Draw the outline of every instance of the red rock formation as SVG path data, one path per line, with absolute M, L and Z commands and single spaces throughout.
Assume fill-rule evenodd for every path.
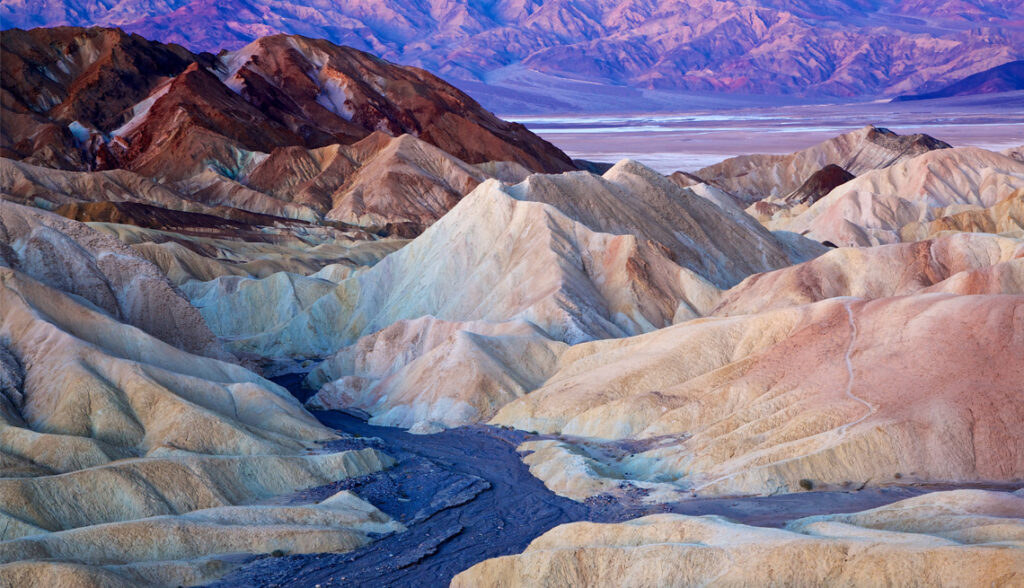
M 217 77 L 194 62 L 181 74 L 170 81 L 163 93 L 140 119 L 135 118 L 119 131 L 113 142 L 113 149 L 122 166 L 147 176 L 180 179 L 196 174 L 213 162 L 220 164 L 229 176 L 237 172 L 237 162 L 242 157 L 241 150 L 266 151 L 279 146 L 301 144 L 302 138 L 265 114 L 223 85 Z
M 137 35 L 128 35 L 116 29 L 62 27 L 53 29 L 17 30 L 3 31 L 2 40 L 4 55 L 2 66 L 5 95 L 4 106 L 16 112 L 41 114 L 60 122 L 83 121 L 104 132 L 109 132 L 126 120 L 129 108 L 146 97 L 150 90 L 167 78 L 179 74 L 191 63 L 204 59 L 180 47 L 146 40 Z
M 828 194 L 831 190 L 840 185 L 855 178 L 855 176 L 840 166 L 833 164 L 829 164 L 812 175 L 798 188 L 783 198 L 785 202 L 792 204 L 812 204 Z
M 485 110 L 470 97 L 426 71 L 396 66 L 363 52 L 324 41 L 292 36 L 277 35 L 261 39 L 221 59 L 227 69 L 225 82 L 252 103 L 273 114 L 279 111 L 296 131 L 307 127 L 331 134 L 332 142 L 350 143 L 352 137 L 362 138 L 374 130 L 383 130 L 393 135 L 412 134 L 469 163 L 492 161 L 514 161 L 536 171 L 558 172 L 576 168 L 565 155 L 518 124 L 505 122 Z
M 150 90 L 168 77 L 178 74 L 199 57 L 176 45 L 164 45 L 113 29 L 64 28 L 27 30 L 6 30 L 0 37 L 4 57 L 1 64 L 3 96 L 1 111 L 3 120 L 0 152 L 3 156 L 66 169 L 82 169 L 103 164 L 104 150 L 93 139 L 89 130 L 107 132 L 113 130 L 129 117 L 132 106 L 146 97 Z M 82 125 L 76 134 L 69 125 L 75 121 Z
M 59 28 L 3 31 L 3 156 L 64 169 L 128 168 L 153 177 L 181 179 L 212 165 L 232 177 L 241 171 L 248 151 L 268 152 L 283 145 L 316 148 L 337 143 L 351 144 L 378 130 L 394 135 L 410 133 L 468 162 L 513 161 L 535 171 L 556 172 L 575 168 L 567 156 L 521 126 L 500 120 L 463 93 L 426 71 L 394 65 L 353 49 L 297 37 L 275 36 L 257 41 L 239 52 L 224 54 L 220 60 L 209 54 L 196 55 L 178 46 L 152 42 L 112 29 Z

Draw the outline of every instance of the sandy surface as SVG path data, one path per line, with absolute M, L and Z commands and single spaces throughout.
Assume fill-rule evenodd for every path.
M 340 554 L 289 555 L 256 559 L 215 584 L 219 586 L 446 586 L 454 575 L 485 559 L 522 552 L 532 540 L 557 525 L 574 521 L 619 522 L 654 513 L 717 514 L 750 525 L 780 527 L 790 520 L 812 515 L 861 511 L 947 487 L 892 487 L 843 492 L 812 492 L 764 497 L 698 499 L 654 506 L 641 504 L 642 494 L 623 498 L 597 497 L 582 504 L 554 495 L 528 471 L 515 450 L 520 443 L 542 437 L 483 425 L 452 429 L 433 435 L 412 435 L 400 429 L 370 425 L 354 416 L 332 411 L 314 413 L 325 424 L 350 437 L 327 444 L 330 450 L 376 447 L 398 459 L 398 464 L 387 471 L 307 490 L 276 501 L 294 504 L 316 502 L 341 490 L 350 489 L 408 527 L 408 531 L 383 537 L 358 551 Z M 301 399 L 310 393 L 297 387 L 300 380 L 293 376 L 279 380 Z
M 707 110 L 704 105 L 690 112 L 684 104 L 676 114 L 573 115 L 510 116 L 562 149 L 573 158 L 613 163 L 625 157 L 636 159 L 664 173 L 680 170 L 693 171 L 739 154 L 760 153 L 788 153 L 814 145 L 839 134 L 871 124 L 888 128 L 900 134 L 926 133 L 957 146 L 974 146 L 997 151 L 1024 144 L 1024 95 L 1024 91 L 997 95 L 896 103 L 874 103 Z

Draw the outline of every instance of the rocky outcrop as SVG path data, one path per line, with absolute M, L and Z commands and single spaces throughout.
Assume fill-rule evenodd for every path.
M 902 161 L 933 150 L 947 148 L 951 146 L 927 135 L 912 135 L 900 136 L 887 129 L 870 126 L 844 134 L 807 149 L 787 155 L 742 155 L 694 172 L 701 180 L 723 189 L 748 204 L 770 197 L 784 197 L 796 191 L 816 173 L 830 164 L 838 166 L 857 177 L 869 171 L 886 168 Z
M 296 237 L 316 231 L 297 226 L 302 223 L 337 228 L 349 238 L 414 237 L 447 212 L 459 199 L 492 174 L 518 180 L 529 170 L 555 172 L 575 169 L 570 159 L 520 125 L 500 120 L 457 89 L 421 70 L 394 65 L 353 49 L 299 37 L 271 36 L 220 58 L 150 41 L 115 30 L 62 28 L 3 32 L 5 90 L 0 188 L 5 199 L 49 209 L 65 206 L 64 213 L 79 220 L 121 222 L 198 236 L 265 242 L 284 231 Z M 221 217 L 230 223 L 177 214 L 172 211 Z M 137 205 L 157 207 L 143 214 Z M 92 202 L 110 202 L 106 205 L 75 206 Z
M 170 210 L 212 215 L 258 227 L 279 225 L 284 218 L 345 229 L 357 224 L 373 235 L 415 237 L 489 176 L 518 182 L 531 171 L 558 172 L 576 169 L 567 156 L 523 127 L 497 118 L 460 91 L 422 70 L 394 65 L 360 51 L 302 37 L 272 36 L 216 58 L 130 36 L 116 30 L 63 28 L 58 30 L 3 31 L 5 96 L 0 189 L 7 199 L 49 209 L 81 202 L 132 202 Z
M 110 160 L 101 135 L 113 130 L 129 118 L 131 109 L 168 77 L 180 74 L 198 57 L 181 47 L 146 40 L 115 29 L 85 29 L 63 27 L 28 31 L 5 30 L 0 37 L 5 56 L 2 67 L 4 97 L 2 109 L 4 119 L 0 155 L 51 167 L 77 169 L 108 165 Z
M 126 322 L 167 343 L 189 352 L 222 359 L 231 358 L 220 346 L 198 312 L 158 269 L 118 240 L 101 234 L 85 226 L 50 213 L 4 201 L 0 208 L 0 265 L 14 269 L 49 286 L 82 298 L 114 319 Z
M 991 208 L 1024 187 L 1024 164 L 1008 157 L 979 148 L 956 148 L 925 153 L 886 168 L 869 172 L 841 185 L 806 210 L 795 209 L 779 213 L 766 223 L 770 228 L 796 232 L 820 241 L 828 241 L 836 245 L 868 245 L 899 242 L 902 227 L 914 223 L 927 222 L 962 210 Z
M 1012 585 L 1024 577 L 1024 552 L 1018 542 L 1024 527 L 1024 498 L 1003 492 L 962 490 L 928 494 L 871 510 L 848 514 L 816 516 L 796 520 L 779 529 L 742 525 L 717 516 L 652 515 L 618 524 L 575 523 L 559 526 L 534 540 L 523 553 L 487 560 L 454 577 L 452 587 L 498 586 L 502 587 L 582 585 L 600 587 L 608 586 L 745 585 L 765 583 L 783 585 L 819 585 L 823 584 L 915 586 Z
M 829 164 L 810 176 L 800 187 L 781 199 L 789 205 L 803 204 L 810 205 L 819 200 L 837 187 L 855 178 L 855 176 L 836 164 Z
M 261 154 L 280 146 L 305 144 L 304 138 L 274 117 L 247 101 L 222 83 L 214 73 L 197 63 L 192 63 L 183 72 L 152 92 L 131 119 L 112 133 L 110 148 L 116 160 L 116 165 L 159 180 L 180 180 L 201 172 L 209 167 L 228 177 L 234 177 L 257 162 Z
M 411 134 L 466 162 L 512 161 L 538 172 L 558 172 L 576 168 L 565 155 L 518 124 L 502 121 L 482 108 L 470 97 L 425 71 L 393 65 L 368 54 L 324 41 L 295 36 L 275 35 L 260 39 L 235 52 L 222 56 L 223 78 L 226 85 L 273 115 L 282 109 L 281 119 L 294 118 L 293 128 L 299 124 L 317 129 L 331 136 L 331 142 L 351 143 L 343 138 L 348 134 L 360 139 L 375 130 L 383 130 L 392 135 Z

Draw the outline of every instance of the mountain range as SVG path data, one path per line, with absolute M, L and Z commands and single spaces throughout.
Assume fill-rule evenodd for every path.
M 4 28 L 64 25 L 108 25 L 198 51 L 234 50 L 272 33 L 299 34 L 369 51 L 385 59 L 423 68 L 474 89 L 485 103 L 498 102 L 501 96 L 526 94 L 557 108 L 559 101 L 543 87 L 560 86 L 575 94 L 588 92 L 575 81 L 652 90 L 831 97 L 893 95 L 926 92 L 1011 60 L 1024 58 L 1024 6 L 1011 0 L 946 0 L 939 2 L 901 2 L 894 0 L 723 0 L 676 1 L 672 0 L 420 0 L 413 2 L 364 0 L 349 2 L 262 0 L 148 0 L 144 2 L 42 1 L 11 0 L 3 4 L 0 15 Z

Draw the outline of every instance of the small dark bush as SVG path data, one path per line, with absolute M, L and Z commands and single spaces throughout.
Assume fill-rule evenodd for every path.
M 799 482 L 799 486 L 803 489 L 808 491 L 814 489 L 814 484 L 812 480 L 808 479 L 801 479 Z
M 285 556 L 286 554 L 283 550 L 279 549 L 274 550 L 270 553 L 271 557 L 279 558 Z

